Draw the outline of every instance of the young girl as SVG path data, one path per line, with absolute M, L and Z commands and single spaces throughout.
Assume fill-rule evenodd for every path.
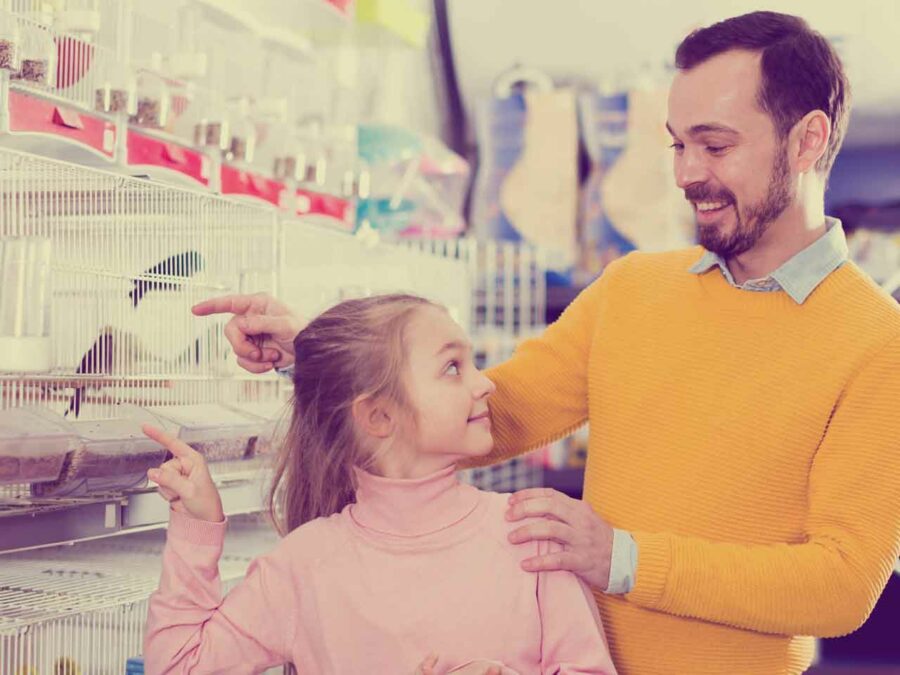
M 507 496 L 478 490 L 456 480 L 457 461 L 489 453 L 493 445 L 487 401 L 495 387 L 475 366 L 467 337 L 444 309 L 416 296 L 392 295 L 343 302 L 313 320 L 295 339 L 294 399 L 291 424 L 275 473 L 269 506 L 284 537 L 274 551 L 253 561 L 243 582 L 223 599 L 216 570 L 226 528 L 221 503 L 201 455 L 151 426 L 144 431 L 170 448 L 175 458 L 149 474 L 172 505 L 160 587 L 151 597 L 144 654 L 148 673 L 252 673 L 289 661 L 302 674 L 387 674 L 471 672 L 473 661 L 504 664 L 503 674 L 614 673 L 594 600 L 582 582 L 569 572 L 523 572 L 519 563 L 545 549 L 546 542 L 512 545 L 506 537 L 517 524 L 506 522 Z M 419 665 L 428 653 L 438 654 L 438 659 Z

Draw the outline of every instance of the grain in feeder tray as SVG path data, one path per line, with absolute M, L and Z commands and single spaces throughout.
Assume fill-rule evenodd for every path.
M 48 410 L 33 405 L 0 411 L 0 484 L 38 482 L 58 479 L 74 440 L 74 434 L 68 431 L 65 419 Z

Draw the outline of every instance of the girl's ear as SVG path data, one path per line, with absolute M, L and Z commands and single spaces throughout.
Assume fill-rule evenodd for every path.
M 390 437 L 394 432 L 396 420 L 393 409 L 384 398 L 375 398 L 365 395 L 357 398 L 352 405 L 352 412 L 355 422 L 362 431 L 368 435 L 376 438 L 383 439 Z

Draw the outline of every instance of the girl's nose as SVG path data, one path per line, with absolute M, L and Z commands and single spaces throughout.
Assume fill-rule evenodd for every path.
M 484 398 L 493 394 L 496 390 L 496 385 L 489 378 L 479 371 L 477 375 L 477 381 L 473 393 L 476 399 Z

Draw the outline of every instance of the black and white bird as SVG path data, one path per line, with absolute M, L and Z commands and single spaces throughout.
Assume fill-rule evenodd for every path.
M 129 326 L 121 328 L 110 326 L 103 327 L 91 346 L 82 357 L 76 371 L 76 375 L 108 375 L 129 372 L 135 364 L 160 358 L 150 353 L 146 345 L 148 341 L 145 333 L 159 330 L 155 322 L 141 321 L 136 313 L 133 322 L 129 320 Z M 147 293 L 166 291 L 177 291 L 184 283 L 180 280 L 189 278 L 204 270 L 205 260 L 198 251 L 187 251 L 169 257 L 148 269 L 136 277 L 128 295 L 135 312 Z M 88 384 L 77 384 L 64 416 L 71 414 L 77 418 L 80 414 L 85 390 Z M 200 342 L 198 338 L 193 346 L 189 342 L 182 347 L 183 352 L 194 352 L 196 360 L 201 356 Z

